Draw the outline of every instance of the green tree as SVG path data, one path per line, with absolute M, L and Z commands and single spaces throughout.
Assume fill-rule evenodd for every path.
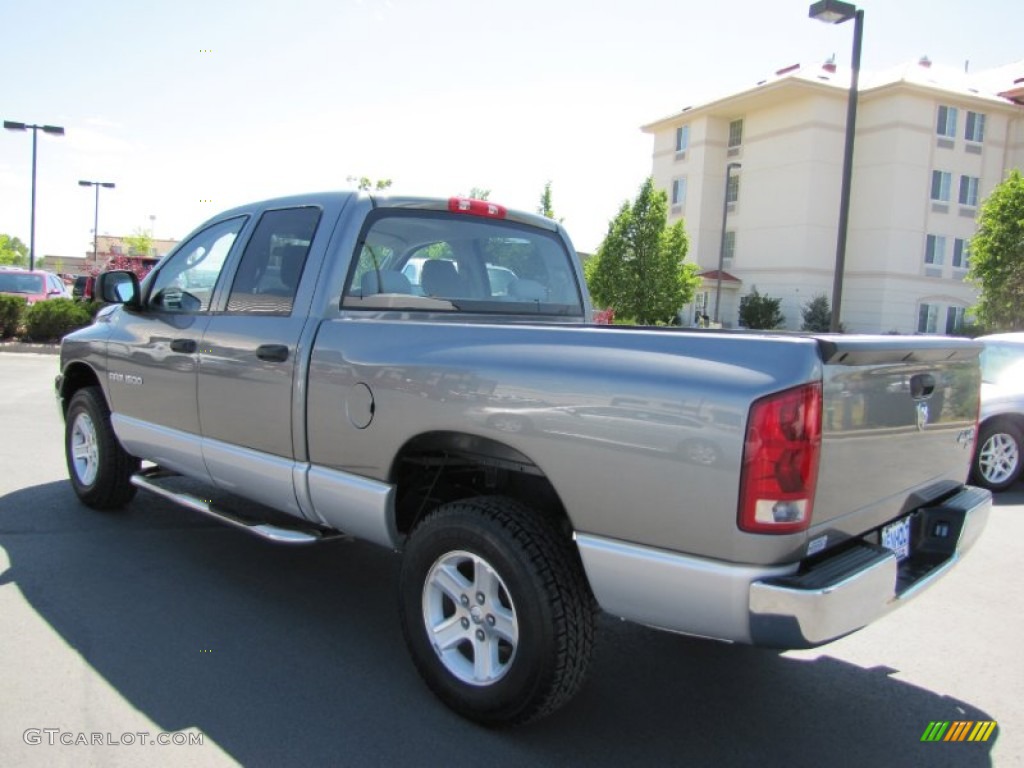
M 381 179 L 373 180 L 365 176 L 358 177 L 348 176 L 346 180 L 350 183 L 356 183 L 358 191 L 382 191 L 391 187 L 394 182 L 390 179 Z
M 551 219 L 554 219 L 561 223 L 565 220 L 561 218 L 556 218 L 552 202 L 551 181 L 546 181 L 537 210 L 539 214 Z
M 467 197 L 471 199 L 481 200 L 485 201 L 488 200 L 491 193 L 491 190 L 473 186 L 470 190 L 469 194 L 462 197 Z
M 981 297 L 971 312 L 982 325 L 992 329 L 1013 330 L 1024 329 L 1024 176 L 1015 168 L 1002 183 L 995 188 L 982 204 L 976 232 L 970 242 L 970 263 L 968 278 L 981 289 Z
M 138 227 L 132 235 L 126 236 L 122 239 L 128 248 L 129 255 L 140 256 L 149 256 L 153 247 L 153 238 L 149 232 Z
M 829 332 L 832 314 L 828 297 L 820 293 L 810 300 L 801 310 L 803 322 L 801 330 L 812 332 Z
M 740 300 L 739 321 L 741 326 L 752 329 L 764 329 L 768 330 L 777 328 L 784 324 L 785 318 L 780 309 L 781 299 L 760 295 L 754 285 L 751 293 Z
M 590 259 L 585 267 L 589 287 L 597 306 L 614 309 L 617 319 L 644 325 L 675 322 L 682 306 L 691 300 L 700 282 L 695 265 L 684 263 L 689 244 L 683 221 L 667 227 L 667 194 L 662 190 L 656 189 L 652 178 L 648 178 L 642 185 L 634 202 L 624 201 L 596 255 Z
M 29 263 L 29 249 L 19 238 L 10 236 L 6 234 L 0 234 L 0 265 L 17 266 L 23 266 L 27 267 Z

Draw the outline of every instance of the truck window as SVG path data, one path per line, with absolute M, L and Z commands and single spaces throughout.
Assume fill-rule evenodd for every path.
M 345 308 L 447 311 L 480 313 L 583 316 L 583 304 L 570 252 L 555 233 L 508 221 L 437 212 L 382 209 L 371 214 L 361 236 L 342 302 Z
M 157 274 L 150 292 L 150 305 L 164 311 L 192 313 L 208 311 L 213 290 L 232 246 L 247 217 L 242 216 L 216 223 L 198 233 L 176 250 L 174 254 L 163 266 Z
M 276 315 L 290 315 L 309 249 L 322 212 L 319 208 L 306 207 L 267 211 L 261 217 L 244 251 L 230 293 L 227 306 L 228 313 L 254 313 Z

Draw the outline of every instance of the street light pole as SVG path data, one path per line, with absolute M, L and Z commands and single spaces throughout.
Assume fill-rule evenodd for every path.
M 726 167 L 725 180 L 725 190 L 723 196 L 722 231 L 718 264 L 716 287 L 716 295 L 714 315 L 714 321 L 717 325 L 719 321 L 719 310 L 722 282 L 722 274 L 724 263 L 727 218 L 729 199 L 729 187 L 731 172 L 742 167 L 740 163 L 736 162 L 729 162 Z
M 86 180 L 80 180 L 78 185 L 86 187 L 91 186 L 95 187 L 94 232 L 94 238 L 93 259 L 98 261 L 98 249 L 97 245 L 98 239 L 98 219 L 99 191 L 100 187 L 112 189 L 116 187 L 114 182 L 98 182 Z
M 55 135 L 64 135 L 64 128 L 60 126 L 27 124 L 20 122 L 5 120 L 3 124 L 5 129 L 22 131 L 30 129 L 33 135 L 32 146 L 31 204 L 30 243 L 30 262 L 29 266 L 30 271 L 35 269 L 35 224 L 36 190 L 37 133 L 40 129 L 47 133 Z
M 826 23 L 839 24 L 854 18 L 854 31 L 851 64 L 852 73 L 848 99 L 841 187 L 840 205 L 830 323 L 830 332 L 837 333 L 840 329 L 840 318 L 849 218 L 852 176 L 852 168 L 858 95 L 858 86 L 862 43 L 864 11 L 852 4 L 838 0 L 820 0 L 809 7 L 809 16 Z

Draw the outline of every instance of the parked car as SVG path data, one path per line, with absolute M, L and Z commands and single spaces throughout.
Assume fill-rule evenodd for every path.
M 75 277 L 71 291 L 73 299 L 87 301 L 93 298 L 93 286 L 95 278 L 88 275 L 80 275 Z
M 1021 444 L 1024 433 L 1024 332 L 986 335 L 978 339 L 986 345 L 981 357 L 982 377 L 979 431 L 972 468 L 972 476 L 976 484 L 994 491 L 1005 491 L 1018 480 L 1022 473 Z
M 0 274 L 0 294 L 19 295 L 26 298 L 28 305 L 45 300 L 57 298 L 70 298 L 69 292 L 61 279 L 55 274 L 39 270 L 2 270 Z
M 65 448 L 72 489 L 86 506 L 101 509 L 124 506 L 139 488 L 279 544 L 312 544 L 344 535 L 402 552 L 397 601 L 409 653 L 429 688 L 455 712 L 488 725 L 523 723 L 553 712 L 583 686 L 594 645 L 596 610 L 666 630 L 770 648 L 808 648 L 828 643 L 880 618 L 951 570 L 982 533 L 992 501 L 989 491 L 964 485 L 975 435 L 982 343 L 959 338 L 706 332 L 595 325 L 580 262 L 563 227 L 550 219 L 477 200 L 404 198 L 341 191 L 256 202 L 217 215 L 184 240 L 141 283 L 134 272 L 113 269 L 97 276 L 96 293 L 106 304 L 91 326 L 63 336 L 57 389 L 65 419 Z M 337 663 L 299 640 L 289 652 L 317 665 Z M 326 606 L 341 584 L 311 585 Z

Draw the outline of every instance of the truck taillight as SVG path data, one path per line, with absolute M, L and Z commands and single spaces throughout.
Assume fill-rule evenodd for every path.
M 453 197 L 449 199 L 448 207 L 449 211 L 456 213 L 462 213 L 487 217 L 502 219 L 506 217 L 507 211 L 505 207 L 490 202 L 485 200 L 457 197 Z
M 821 435 L 822 388 L 820 383 L 813 383 L 759 399 L 752 406 L 746 434 L 741 475 L 738 522 L 740 529 L 754 533 L 791 533 L 805 530 L 810 524 L 819 463 Z

